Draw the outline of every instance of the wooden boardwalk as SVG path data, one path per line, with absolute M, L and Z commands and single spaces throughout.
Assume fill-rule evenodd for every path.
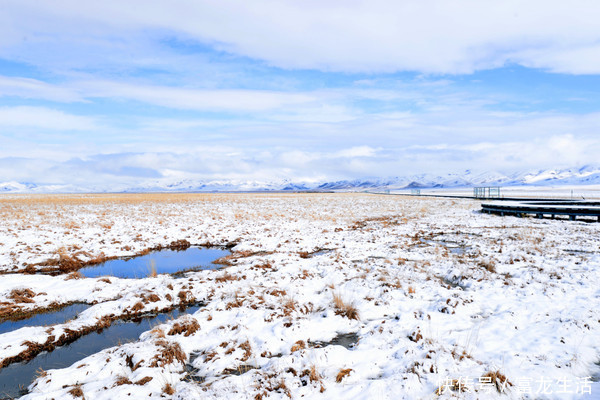
M 504 216 L 505 215 L 514 215 L 518 217 L 523 217 L 528 215 L 532 215 L 538 218 L 542 218 L 546 217 L 555 218 L 558 216 L 568 216 L 570 220 L 575 220 L 579 217 L 593 218 L 600 223 L 600 202 L 594 201 L 548 201 L 524 200 L 522 201 L 498 201 L 482 203 L 482 212 Z

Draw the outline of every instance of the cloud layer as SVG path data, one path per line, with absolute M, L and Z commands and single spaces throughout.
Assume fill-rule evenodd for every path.
M 597 129 L 600 124 L 600 23 L 600 5 L 588 0 L 483 2 L 474 0 L 366 1 L 224 1 L 184 0 L 173 2 L 150 0 L 87 2 L 68 0 L 45 2 L 4 0 L 0 25 L 0 180 L 54 183 L 86 183 L 104 187 L 190 179 L 286 179 L 312 181 L 448 172 L 469 169 L 506 171 L 595 163 L 600 148 Z
M 5 53 L 19 54 L 19 49 L 39 50 L 42 45 L 60 48 L 60 42 L 67 39 L 70 51 L 63 53 L 76 58 L 89 45 L 120 55 L 131 49 L 132 42 L 151 48 L 152 31 L 171 32 L 182 39 L 210 45 L 218 50 L 263 61 L 271 65 L 284 68 L 299 68 L 354 72 L 392 72 L 405 70 L 429 73 L 470 73 L 477 70 L 495 68 L 511 63 L 558 72 L 593 74 L 600 72 L 600 27 L 597 22 L 600 15 L 600 4 L 587 0 L 564 1 L 546 0 L 487 2 L 476 0 L 446 1 L 442 0 L 396 1 L 377 0 L 327 1 L 270 1 L 250 2 L 239 0 L 212 1 L 182 0 L 174 4 L 168 1 L 146 0 L 87 2 L 64 0 L 48 3 L 25 0 L 4 2 L 1 43 Z M 153 62 L 146 53 L 137 63 Z

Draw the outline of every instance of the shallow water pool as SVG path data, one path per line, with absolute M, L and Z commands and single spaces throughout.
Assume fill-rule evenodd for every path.
M 149 276 L 154 268 L 158 274 L 166 273 L 171 274 L 181 271 L 204 269 L 216 269 L 221 266 L 212 263 L 213 261 L 230 254 L 230 251 L 222 248 L 216 248 L 196 247 L 192 246 L 184 250 L 171 250 L 169 249 L 151 252 L 145 255 L 124 259 L 120 259 L 110 260 L 97 265 L 81 269 L 80 272 L 86 277 L 112 276 L 120 278 L 143 278 Z
M 63 323 L 76 317 L 81 312 L 90 307 L 90 305 L 82 303 L 75 303 L 50 312 L 37 314 L 25 319 L 14 321 L 5 321 L 0 323 L 0 334 L 1 334 L 19 329 L 23 327 L 34 326 L 42 326 Z
M 42 353 L 27 363 L 18 363 L 12 364 L 0 370 L 0 399 L 13 398 L 25 394 L 26 389 L 37 376 L 36 372 L 41 368 L 45 371 L 50 369 L 65 368 L 90 355 L 125 342 L 137 340 L 142 333 L 167 320 L 178 317 L 183 314 L 192 313 L 198 310 L 200 306 L 188 307 L 185 311 L 175 310 L 170 312 L 152 315 L 133 321 L 116 321 L 109 327 L 99 332 L 86 335 L 81 337 L 69 345 L 58 347 L 51 352 Z

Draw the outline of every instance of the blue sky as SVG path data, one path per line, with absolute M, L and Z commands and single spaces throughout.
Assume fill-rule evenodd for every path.
M 368 1 L 204 1 L 200 0 L 104 2 L 3 0 L 0 21 L 0 182 L 9 181 L 82 185 L 103 190 L 148 182 L 174 182 L 180 180 L 293 180 L 310 182 L 367 177 L 457 172 L 465 169 L 508 172 L 527 169 L 573 166 L 596 162 L 599 153 L 600 99 L 600 5 L 590 1 L 519 1 L 485 2 L 472 0 Z

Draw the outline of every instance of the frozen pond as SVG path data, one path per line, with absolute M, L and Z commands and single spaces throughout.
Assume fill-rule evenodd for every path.
M 120 278 L 143 278 L 149 276 L 152 272 L 154 268 L 157 274 L 172 274 L 181 271 L 203 269 L 216 269 L 220 267 L 212 262 L 231 253 L 230 251 L 222 248 L 216 248 L 196 247 L 192 246 L 184 250 L 167 250 L 155 251 L 142 256 L 134 257 L 126 259 L 118 259 L 112 260 L 93 266 L 81 269 L 80 272 L 86 277 L 112 276 Z

